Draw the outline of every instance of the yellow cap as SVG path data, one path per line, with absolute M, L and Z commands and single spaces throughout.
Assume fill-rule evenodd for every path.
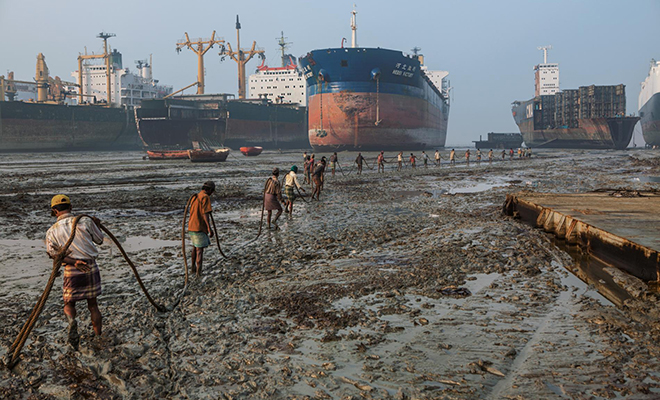
M 64 204 L 71 204 L 69 197 L 65 195 L 55 195 L 51 200 L 51 208 L 55 206 L 55 205 Z

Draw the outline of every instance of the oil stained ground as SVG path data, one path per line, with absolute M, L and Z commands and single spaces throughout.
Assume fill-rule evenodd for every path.
M 101 338 L 93 338 L 86 308 L 79 306 L 82 345 L 78 353 L 66 348 L 59 281 L 24 351 L 23 359 L 13 374 L 0 369 L 0 398 L 166 398 L 325 399 L 624 398 L 651 399 L 660 397 L 659 333 L 657 298 L 630 298 L 618 309 L 565 269 L 575 262 L 539 231 L 500 214 L 506 194 L 514 191 L 573 192 L 609 187 L 657 188 L 658 183 L 633 177 L 660 176 L 658 152 L 558 152 L 536 152 L 532 159 L 393 172 L 389 163 L 386 173 L 328 177 L 321 201 L 309 204 L 298 201 L 292 217 L 283 216 L 280 232 L 266 231 L 259 240 L 237 251 L 233 260 L 220 260 L 215 246 L 207 250 L 205 276 L 190 286 L 179 309 L 164 315 L 151 309 L 116 249 L 104 243 L 99 260 L 104 287 L 100 302 L 106 330 Z M 286 169 L 301 162 L 301 153 L 265 153 L 256 158 L 230 157 L 226 163 L 201 165 L 182 161 L 149 162 L 139 153 L 105 153 L 5 155 L 0 162 L 0 331 L 0 357 L 16 335 L 46 281 L 51 265 L 43 250 L 44 233 L 53 221 L 48 212 L 48 201 L 54 193 L 70 194 L 76 211 L 97 215 L 127 246 L 154 298 L 170 303 L 182 288 L 183 268 L 178 244 L 183 205 L 205 180 L 213 179 L 219 187 L 212 201 L 223 250 L 230 251 L 254 238 L 259 224 L 260 190 L 272 167 Z M 356 154 L 339 153 L 345 173 Z M 370 165 L 376 154 L 367 154 Z

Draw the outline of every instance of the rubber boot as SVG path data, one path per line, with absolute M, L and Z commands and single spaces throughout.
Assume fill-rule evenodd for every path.
M 68 329 L 68 343 L 75 349 L 73 350 L 78 350 L 79 346 L 80 338 L 78 331 L 78 328 L 76 319 L 68 317 L 69 324 Z

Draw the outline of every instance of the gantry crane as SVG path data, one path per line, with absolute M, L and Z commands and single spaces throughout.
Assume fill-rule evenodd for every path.
M 197 94 L 204 94 L 204 62 L 203 58 L 206 52 L 216 44 L 223 45 L 224 39 L 215 39 L 215 30 L 210 39 L 198 39 L 195 41 L 191 41 L 186 31 L 185 34 L 185 42 L 180 42 L 176 44 L 176 51 L 180 52 L 185 46 L 198 55 L 198 75 L 196 84 L 198 85 Z M 187 86 L 189 87 L 194 85 L 194 84 Z
M 230 43 L 226 42 L 227 48 L 223 48 L 219 54 L 222 56 L 228 56 L 238 63 L 238 95 L 239 99 L 246 99 L 246 74 L 245 66 L 248 61 L 250 61 L 256 54 L 263 55 L 265 51 L 256 49 L 256 41 L 254 41 L 250 50 L 242 50 L 240 47 L 240 31 L 241 27 L 238 14 L 236 18 L 237 42 L 237 46 L 235 52 L 231 47 Z

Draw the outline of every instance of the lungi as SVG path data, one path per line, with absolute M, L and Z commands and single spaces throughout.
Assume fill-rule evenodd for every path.
M 282 208 L 278 200 L 276 195 L 272 194 L 265 194 L 264 201 L 264 206 L 265 210 L 269 211 L 276 210 L 282 211 Z
M 201 232 L 189 231 L 189 232 L 193 246 L 197 248 L 205 248 L 209 246 L 210 246 L 210 239 L 207 233 Z
M 90 272 L 83 272 L 77 269 L 74 265 L 64 264 L 63 289 L 63 298 L 64 302 L 73 302 L 86 299 L 91 299 L 97 297 L 102 294 L 100 273 L 97 265 L 95 261 L 87 261 L 90 268 Z
M 297 198 L 296 197 L 293 186 L 285 186 L 284 189 L 284 194 L 287 198 L 289 201 L 293 201 Z

